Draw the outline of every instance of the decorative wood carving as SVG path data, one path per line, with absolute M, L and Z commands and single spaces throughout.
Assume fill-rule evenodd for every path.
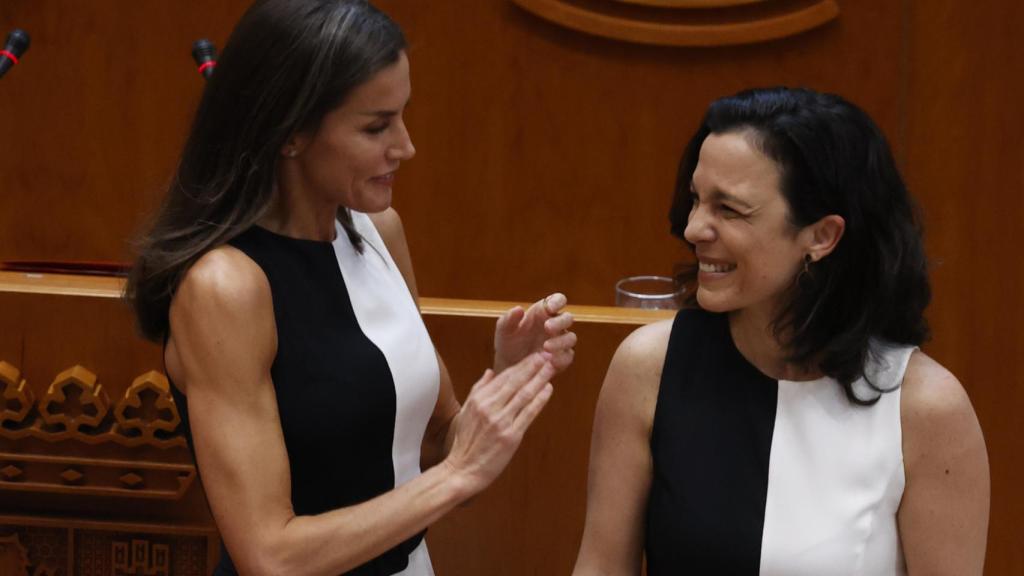
M 117 576 L 170 576 L 170 547 L 164 544 L 156 544 L 146 540 L 138 539 L 133 539 L 130 543 L 116 540 L 112 542 L 111 556 L 113 573 Z
M 823 25 L 839 15 L 837 0 L 820 0 L 812 4 L 790 2 L 791 9 L 787 9 L 780 0 L 778 10 L 766 11 L 765 7 L 777 4 L 763 0 L 618 0 L 614 3 L 564 0 L 512 0 L 519 6 L 551 22 L 580 32 L 633 43 L 675 46 L 714 46 L 747 44 L 789 37 Z
M 0 360 L 0 438 L 16 439 L 32 437 L 54 442 L 73 440 L 92 445 L 113 442 L 126 447 L 151 446 L 163 449 L 186 446 L 185 438 L 178 430 L 181 419 L 165 376 L 156 371 L 150 371 L 136 378 L 112 410 L 106 392 L 93 373 L 78 364 L 58 375 L 38 403 L 28 383 L 20 377 L 20 371 L 13 365 Z M 0 468 L 0 480 L 4 474 Z
M 139 525 L 57 519 L 42 527 L 37 519 L 0 518 L 0 576 L 54 576 L 58 575 L 95 576 L 204 576 L 210 572 L 210 549 L 217 546 L 215 531 L 166 525 Z
M 27 416 L 35 403 L 34 396 L 26 381 L 20 378 L 20 371 L 12 365 L 0 360 L 0 403 L 0 426 L 14 428 L 26 421 Z
M 6 536 L 0 536 L 0 575 L 7 576 L 28 576 L 29 563 L 28 552 L 21 544 L 17 533 Z
M 116 419 L 115 432 L 131 438 L 138 438 L 147 443 L 166 440 L 173 437 L 181 420 L 172 395 L 168 378 L 156 371 L 150 371 L 135 379 L 115 409 L 114 414 Z
M 181 498 L 194 481 L 196 474 L 194 465 L 140 460 L 112 459 L 0 452 L 0 490 L 43 492 L 176 500 Z
M 83 433 L 96 430 L 107 414 L 110 402 L 101 385 L 97 383 L 97 376 L 79 364 L 61 373 L 56 377 L 39 404 L 39 412 L 47 426 L 65 431 L 65 437 L 77 436 L 82 428 Z
M 181 454 L 187 443 L 177 430 L 181 419 L 170 392 L 170 384 L 162 374 L 152 370 L 134 379 L 112 411 L 108 396 L 94 373 L 79 365 L 60 372 L 38 403 L 33 402 L 33 394 L 17 367 L 0 361 L 0 400 L 0 490 L 178 500 L 182 498 L 196 477 L 195 468 L 187 454 Z M 81 455 L 79 444 L 95 445 L 116 444 L 121 452 L 106 450 L 103 457 Z M 168 459 L 146 452 L 124 450 L 147 447 L 162 449 L 176 448 L 179 452 L 167 454 Z M 42 439 L 54 447 L 28 446 L 30 439 Z

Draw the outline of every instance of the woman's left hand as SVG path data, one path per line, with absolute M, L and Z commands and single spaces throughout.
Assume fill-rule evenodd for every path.
M 512 308 L 499 318 L 496 325 L 494 341 L 495 350 L 494 371 L 499 374 L 504 368 L 515 364 L 531 353 L 545 351 L 552 355 L 551 364 L 560 372 L 564 370 L 572 363 L 577 336 L 570 329 L 573 323 L 572 314 L 562 311 L 567 303 L 566 297 L 559 292 L 548 296 L 532 305 L 526 310 L 519 306 Z

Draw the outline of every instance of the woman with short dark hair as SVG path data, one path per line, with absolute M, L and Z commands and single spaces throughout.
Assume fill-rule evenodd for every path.
M 144 335 L 163 344 L 166 367 L 212 511 L 226 548 L 215 574 L 432 575 L 423 535 L 427 526 L 489 485 L 508 463 L 525 432 L 553 392 L 549 380 L 571 362 L 575 340 L 564 296 L 555 293 L 525 310 L 516 307 L 500 318 L 496 329 L 494 369 L 483 374 L 461 407 L 419 315 L 415 281 L 400 219 L 390 207 L 394 177 L 399 165 L 416 153 L 402 117 L 411 93 L 404 35 L 392 20 L 362 0 L 258 0 L 238 22 L 206 87 L 176 173 L 155 223 L 145 237 L 127 289 Z
M 982 574 L 989 506 L 988 462 L 980 427 L 963 388 L 953 375 L 918 349 L 928 334 L 923 312 L 929 300 L 928 270 L 915 210 L 883 135 L 864 112 L 837 96 L 777 87 L 748 91 L 713 102 L 681 160 L 671 215 L 672 230 L 692 248 L 697 264 L 682 273 L 693 307 L 679 312 L 675 319 L 637 329 L 619 348 L 606 377 L 595 417 L 586 526 L 575 575 L 639 574 L 645 558 L 649 574 L 814 575 Z

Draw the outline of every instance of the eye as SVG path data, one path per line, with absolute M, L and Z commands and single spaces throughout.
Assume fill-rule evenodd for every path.
M 390 122 L 382 122 L 374 123 L 364 128 L 364 132 L 371 135 L 377 135 L 383 133 L 390 126 Z

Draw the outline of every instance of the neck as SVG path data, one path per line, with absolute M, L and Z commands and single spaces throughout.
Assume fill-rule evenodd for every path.
M 320 241 L 333 241 L 335 237 L 335 223 L 339 206 L 333 204 L 317 202 L 312 194 L 305 193 L 300 181 L 292 176 L 286 168 L 282 167 L 270 206 L 266 214 L 259 220 L 258 224 L 276 233 L 295 238 Z
M 778 380 L 800 381 L 820 378 L 822 374 L 817 369 L 800 366 L 789 361 L 786 347 L 783 343 L 789 338 L 786 334 L 776 334 L 772 325 L 775 313 L 764 310 L 737 310 L 729 314 L 729 325 L 732 338 L 737 349 L 745 359 L 761 372 L 771 378 Z

